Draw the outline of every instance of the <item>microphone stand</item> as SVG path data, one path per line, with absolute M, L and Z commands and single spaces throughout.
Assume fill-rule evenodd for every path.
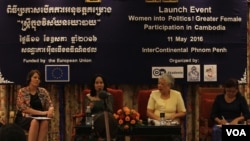
M 105 122 L 106 136 L 106 141 L 111 141 L 110 135 L 109 120 L 108 114 L 107 101 L 106 103 L 107 98 L 105 98 L 104 100 L 103 98 L 104 104 L 104 109 L 105 107 L 104 112 L 104 118 Z

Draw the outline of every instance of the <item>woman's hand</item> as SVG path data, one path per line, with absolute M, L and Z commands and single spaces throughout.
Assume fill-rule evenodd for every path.
M 54 107 L 50 107 L 47 112 L 47 117 L 51 118 L 54 117 Z
M 170 120 L 174 120 L 176 118 L 176 114 L 172 114 L 169 119 Z
M 227 125 L 229 122 L 227 120 L 223 119 L 219 121 L 221 122 L 219 124 L 223 125 Z
M 87 105 L 90 106 L 91 109 L 93 109 L 94 105 L 94 104 L 95 103 L 91 102 Z
M 147 110 L 147 114 L 148 118 L 160 121 L 160 117 L 159 117 L 154 114 L 154 110 L 148 109 Z
M 238 120 L 236 119 L 233 120 L 229 123 L 232 125 L 237 125 L 238 124 Z

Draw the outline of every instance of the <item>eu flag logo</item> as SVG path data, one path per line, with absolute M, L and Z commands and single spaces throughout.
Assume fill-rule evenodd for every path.
M 45 65 L 45 81 L 48 82 L 69 82 L 70 80 L 70 74 L 69 65 Z

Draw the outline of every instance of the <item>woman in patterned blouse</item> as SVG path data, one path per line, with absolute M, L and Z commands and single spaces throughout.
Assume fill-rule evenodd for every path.
M 37 118 L 33 118 L 36 117 L 45 117 L 52 118 L 54 115 L 54 108 L 50 97 L 48 92 L 45 88 L 39 87 L 41 74 L 39 70 L 32 70 L 28 73 L 27 80 L 27 86 L 24 87 L 18 90 L 16 103 L 17 111 L 15 122 L 16 123 L 29 132 L 28 137 L 28 141 L 44 141 L 47 135 L 48 131 L 49 120 L 45 118 L 44 119 L 46 120 L 40 120 Z

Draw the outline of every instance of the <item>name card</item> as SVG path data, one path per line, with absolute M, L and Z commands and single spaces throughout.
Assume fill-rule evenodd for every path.
M 86 3 L 101 3 L 101 0 L 85 0 Z
M 180 1 L 178 0 L 145 0 L 146 3 L 177 3 Z
M 250 125 L 223 125 L 222 128 L 222 139 L 223 141 L 230 140 L 236 140 L 245 141 L 249 141 L 250 135 Z

